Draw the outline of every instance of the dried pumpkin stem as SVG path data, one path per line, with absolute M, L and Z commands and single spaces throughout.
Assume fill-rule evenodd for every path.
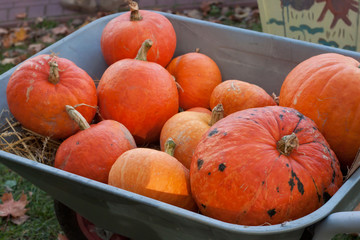
M 75 121 L 79 126 L 81 130 L 86 130 L 84 129 L 90 128 L 90 126 L 85 118 L 73 107 L 69 105 L 66 105 L 65 107 L 67 112 L 71 119 Z
M 57 84 L 59 81 L 60 76 L 59 75 L 59 70 L 57 62 L 53 59 L 54 60 L 49 61 L 50 68 L 48 81 L 54 84 Z
M 286 156 L 289 156 L 295 148 L 296 149 L 299 145 L 299 141 L 295 133 L 291 133 L 293 134 L 283 136 L 277 143 L 277 150 L 282 154 Z
M 144 41 L 141 46 L 139 50 L 135 59 L 138 60 L 147 61 L 147 54 L 149 50 L 152 46 L 153 43 L 151 39 L 148 39 Z
M 174 156 L 174 152 L 176 147 L 176 145 L 175 141 L 171 138 L 170 138 L 165 142 L 164 151 L 165 152 L 169 154 L 169 155 Z
M 214 107 L 212 111 L 211 118 L 209 124 L 209 126 L 212 126 L 218 121 L 224 117 L 224 109 L 222 104 L 220 103 Z
M 142 17 L 139 11 L 138 3 L 134 1 L 129 1 L 130 13 L 131 11 L 130 17 L 130 21 L 138 21 L 142 20 Z

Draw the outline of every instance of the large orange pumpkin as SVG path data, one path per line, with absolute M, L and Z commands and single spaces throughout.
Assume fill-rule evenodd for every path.
M 294 109 L 276 106 L 253 108 L 236 112 L 215 123 L 202 138 L 195 151 L 190 169 L 190 179 L 192 194 L 200 210 L 204 215 L 227 222 L 245 225 L 277 224 L 302 217 L 319 208 L 337 191 L 342 184 L 342 175 L 337 158 L 324 138 L 312 121 Z
M 79 130 L 79 126 L 69 118 L 65 109 L 65 105 L 69 105 L 74 106 L 80 104 L 85 104 L 97 107 L 97 101 L 96 88 L 92 78 L 83 70 L 68 59 L 57 57 L 54 55 L 39 55 L 26 61 L 18 67 L 10 77 L 6 92 L 9 109 L 16 119 L 26 128 L 45 136 L 49 136 L 53 138 L 65 138 L 73 134 Z M 91 122 L 96 112 L 95 108 L 83 105 L 77 108 L 87 121 Z
M 104 119 L 112 119 L 118 121 L 127 127 L 134 137 L 138 145 L 154 142 L 159 139 L 161 129 L 168 119 L 178 112 L 178 94 L 176 85 L 172 76 L 160 65 L 156 63 L 145 61 L 147 51 L 151 46 L 151 41 L 145 41 L 136 59 L 127 59 L 121 60 L 111 65 L 104 73 L 99 83 L 98 88 L 99 109 L 101 114 Z
M 288 74 L 281 88 L 279 98 L 281 106 L 291 107 L 298 110 L 308 117 L 315 121 L 320 131 L 324 136 L 337 156 L 344 171 L 352 164 L 360 145 L 360 122 L 358 118 L 360 111 L 359 105 L 360 101 L 360 63 L 355 59 L 338 54 L 332 53 L 326 53 L 309 58 L 298 65 Z
M 164 67 L 168 64 L 173 56 L 176 46 L 176 36 L 175 31 L 170 21 L 165 17 L 159 13 L 143 10 L 138 10 L 138 6 L 136 2 L 130 1 L 130 7 L 131 11 L 123 14 L 111 20 L 105 27 L 101 36 L 101 49 L 106 62 L 109 65 L 119 60 L 127 58 L 135 58 L 138 50 L 143 42 L 147 39 L 151 39 L 154 43 L 148 55 L 148 61 L 156 62 L 157 63 Z
M 206 55 L 198 52 L 191 52 L 177 57 L 172 60 L 167 67 L 167 69 L 174 77 L 179 86 L 179 106 L 185 110 L 196 107 L 210 108 L 209 102 L 212 91 L 217 85 L 221 83 L 222 79 L 221 73 L 219 68 L 215 61 Z
M 173 156 L 181 162 L 185 167 L 189 169 L 191 162 L 193 153 L 202 136 L 216 121 L 220 120 L 223 116 L 223 111 L 222 104 L 213 109 L 212 115 L 206 112 L 199 112 L 199 110 L 193 111 L 188 110 L 176 114 L 169 119 L 165 124 L 162 129 L 160 136 L 160 144 L 161 150 L 165 151 L 165 144 L 170 137 L 176 144 Z
M 197 207 L 191 195 L 189 179 L 189 170 L 182 165 L 179 161 L 169 154 L 158 150 L 147 148 L 138 148 L 127 151 L 120 156 L 113 165 L 109 174 L 109 185 L 114 186 L 161 201 L 186 209 L 193 211 L 197 210 Z
M 226 116 L 237 111 L 257 107 L 272 106 L 276 105 L 275 100 L 263 89 L 260 86 L 246 82 L 238 80 L 226 80 L 215 87 L 210 97 L 210 105 L 211 109 L 220 103 L 223 105 L 224 112 L 224 116 Z
M 105 120 L 95 124 L 89 125 L 75 109 L 70 106 L 67 106 L 67 110 L 71 117 L 80 125 L 81 131 L 71 136 L 61 143 L 56 153 L 54 164 L 55 167 L 85 177 L 101 182 L 106 183 L 108 182 L 108 176 L 112 165 L 121 154 L 130 149 L 136 148 L 135 141 L 129 131 L 120 123 L 113 120 Z

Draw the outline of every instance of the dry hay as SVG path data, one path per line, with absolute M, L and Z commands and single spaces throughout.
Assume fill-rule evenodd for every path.
M 56 151 L 61 143 L 59 142 L 44 136 L 40 135 L 22 127 L 20 123 L 16 121 L 9 111 L 4 109 L 0 113 L 0 122 L 2 123 L 0 126 L 0 150 L 2 150 L 28 159 L 48 165 L 52 166 L 55 158 Z

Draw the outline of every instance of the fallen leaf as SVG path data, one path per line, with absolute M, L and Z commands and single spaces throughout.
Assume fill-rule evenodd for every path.
M 10 64 L 16 65 L 17 63 L 16 64 L 17 61 L 15 57 L 13 58 L 5 58 L 2 60 L 1 61 L 2 66 L 3 65 Z
M 52 29 L 52 33 L 56 35 L 65 34 L 67 34 L 69 31 L 68 27 L 66 25 L 62 24 Z
M 8 30 L 4 28 L 0 28 L 0 36 L 8 34 Z
M 59 233 L 57 239 L 58 240 L 68 240 L 68 238 L 64 235 Z
M 25 12 L 21 13 L 20 13 L 16 15 L 16 18 L 19 19 L 25 19 L 27 17 L 27 13 Z
M 34 54 L 38 52 L 44 48 L 45 46 L 44 44 L 40 43 L 36 43 L 34 44 L 30 44 L 28 47 L 28 51 L 32 54 Z
M 7 34 L 9 35 L 4 36 L 2 40 L 2 46 L 5 48 L 9 48 L 14 44 L 13 39 L 13 35 L 11 34 Z
M 17 225 L 20 225 L 24 223 L 29 217 L 30 216 L 24 215 L 23 216 L 12 218 L 11 217 L 11 222 L 12 222 Z
M 21 42 L 27 39 L 27 33 L 25 28 L 21 27 L 22 28 L 17 29 L 14 34 L 15 35 L 14 42 Z
M 10 216 L 14 218 L 18 218 L 24 216 L 28 209 L 24 207 L 28 204 L 27 197 L 24 193 L 22 193 L 19 200 L 18 201 L 14 201 L 12 194 L 13 193 L 4 193 L 2 197 L 1 196 L 2 204 L 0 204 L 0 216 L 2 217 L 6 217 Z
M 40 40 L 45 43 L 54 43 L 56 40 L 48 34 L 49 35 L 46 35 L 42 36 Z

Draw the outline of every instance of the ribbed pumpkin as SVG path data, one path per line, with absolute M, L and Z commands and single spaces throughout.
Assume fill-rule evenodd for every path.
M 360 122 L 358 118 L 360 111 L 359 105 L 360 101 L 360 63 L 355 59 L 335 53 L 327 53 L 312 57 L 302 62 L 293 69 L 288 75 L 282 85 L 279 97 L 280 105 L 297 109 L 305 115 L 315 121 L 320 131 L 324 136 L 339 159 L 342 168 L 345 172 L 352 164 L 357 152 L 360 147 Z
M 63 170 L 104 183 L 108 183 L 108 176 L 111 167 L 118 157 L 124 152 L 131 149 L 136 148 L 135 141 L 129 131 L 120 123 L 113 120 L 105 120 L 95 124 L 89 125 L 73 107 L 67 106 L 67 110 L 72 119 L 78 124 L 80 125 L 81 131 L 73 135 L 62 142 L 57 151 L 54 163 L 54 166 Z
M 174 77 L 179 86 L 179 106 L 185 110 L 196 107 L 210 108 L 209 103 L 211 93 L 216 86 L 221 83 L 222 79 L 221 72 L 216 62 L 206 55 L 198 52 L 191 52 L 174 58 L 167 67 L 167 69 Z
M 232 113 L 245 109 L 257 107 L 272 106 L 276 105 L 276 103 L 272 97 L 262 88 L 260 86 L 239 80 L 226 80 L 215 87 L 210 97 L 210 107 L 213 108 L 220 103 L 223 105 L 224 111 L 224 117 Z
M 104 73 L 98 85 L 98 94 L 100 113 L 104 119 L 112 119 L 118 121 L 127 127 L 134 137 L 138 145 L 154 142 L 159 139 L 161 129 L 168 119 L 178 112 L 178 91 L 173 77 L 160 65 L 156 63 L 146 61 L 146 55 L 147 51 L 151 46 L 151 41 L 145 41 L 136 59 L 127 59 L 121 60 L 111 65 Z
M 216 106 L 211 114 L 205 112 L 189 111 L 184 111 L 176 114 L 167 121 L 163 127 L 161 132 L 160 139 L 160 144 L 161 150 L 165 151 L 165 145 L 166 141 L 170 138 L 176 143 L 176 147 L 174 150 L 174 157 L 180 161 L 186 168 L 190 169 L 190 165 L 192 160 L 192 156 L 194 151 L 202 136 L 212 125 L 223 117 L 223 109 L 221 104 L 218 106 Z
M 11 76 L 8 83 L 6 92 L 9 109 L 14 116 L 24 127 L 44 136 L 48 136 L 59 139 L 68 137 L 79 130 L 79 126 L 69 118 L 65 109 L 65 105 L 69 105 L 74 106 L 80 104 L 85 104 L 93 106 L 97 106 L 97 101 L 96 88 L 92 78 L 83 70 L 70 60 L 52 55 L 39 55 L 27 60 L 18 67 Z M 95 108 L 80 105 L 77 109 L 84 117 L 89 122 L 91 122 L 96 112 Z
M 143 42 L 147 39 L 151 39 L 154 43 L 148 55 L 148 61 L 156 62 L 157 63 L 164 67 L 168 64 L 173 56 L 176 46 L 176 36 L 175 31 L 171 23 L 167 18 L 160 14 L 155 12 L 143 10 L 138 10 L 137 2 L 129 1 L 131 11 L 123 14 L 115 18 L 108 22 L 103 31 L 101 37 L 101 49 L 106 62 L 109 65 L 119 60 L 127 58 L 135 58 L 138 50 Z
M 190 179 L 192 194 L 202 213 L 207 216 L 227 222 L 245 225 L 277 224 L 299 218 L 308 214 L 322 206 L 338 189 L 342 184 L 342 175 L 337 158 L 324 138 L 318 130 L 314 122 L 294 109 L 276 106 L 253 108 L 236 112 L 215 123 L 202 138 L 195 151 L 190 170 Z
M 189 210 L 194 211 L 198 209 L 191 195 L 189 180 L 189 170 L 183 166 L 180 162 L 171 155 L 171 151 L 168 153 L 148 148 L 138 148 L 127 151 L 120 156 L 113 165 L 110 171 L 109 178 L 109 184 L 116 187 L 152 198 L 161 201 Z

